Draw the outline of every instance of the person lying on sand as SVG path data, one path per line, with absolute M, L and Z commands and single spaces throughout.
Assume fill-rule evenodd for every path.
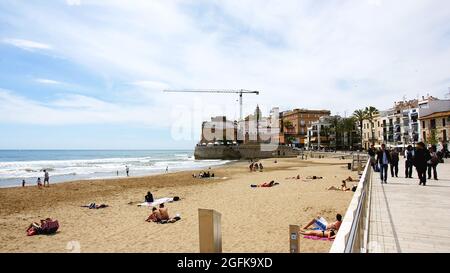
M 307 176 L 306 179 L 323 179 L 323 177 L 319 176 Z
M 268 182 L 268 183 L 266 182 L 260 185 L 258 185 L 252 184 L 251 187 L 272 187 L 276 185 L 278 185 L 280 184 L 276 182 L 272 180 L 273 181 Z
M 316 229 L 317 228 L 323 230 L 329 230 L 334 229 L 332 230 L 338 231 L 342 223 L 342 215 L 340 214 L 336 214 L 336 221 L 330 224 L 322 217 L 319 215 L 308 223 L 308 224 L 303 227 L 304 230 L 308 229 L 310 226 L 314 225 Z
M 298 179 L 296 180 L 301 179 L 300 175 L 295 176 L 297 177 L 288 177 L 284 179 Z
M 155 207 L 152 208 L 152 212 L 149 216 L 145 221 L 150 222 L 160 222 L 161 220 L 161 214 L 159 210 Z
M 86 207 L 90 209 L 99 209 L 108 207 L 109 206 L 105 204 L 97 205 L 95 203 L 91 203 L 88 205 L 84 205 L 80 207 Z
M 345 191 L 350 191 L 350 187 L 349 189 L 346 185 L 346 180 L 342 180 L 342 183 L 340 188 L 333 186 L 330 187 L 326 190 L 330 190 Z
M 299 231 L 300 234 L 309 236 L 313 236 L 322 237 L 330 239 L 334 239 L 336 236 L 337 231 L 336 231 L 332 229 L 328 230 L 317 230 L 303 231 Z

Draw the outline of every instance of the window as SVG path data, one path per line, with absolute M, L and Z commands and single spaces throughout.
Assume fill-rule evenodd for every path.
M 425 126 L 425 121 L 422 121 L 422 125 L 423 129 L 427 128 Z
M 378 120 L 378 127 L 380 127 L 380 122 Z
M 423 140 L 422 141 L 426 142 L 426 133 L 427 132 L 423 131 Z
M 435 119 L 431 119 L 430 122 L 430 128 L 432 129 L 436 129 L 436 120 Z
M 445 127 L 446 125 L 446 121 L 444 117 L 442 120 L 442 126 Z
M 447 140 L 447 134 L 445 129 L 442 131 L 443 135 L 443 142 L 446 142 Z

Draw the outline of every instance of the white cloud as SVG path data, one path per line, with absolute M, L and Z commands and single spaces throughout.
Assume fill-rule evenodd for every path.
M 53 48 L 50 45 L 33 41 L 30 40 L 18 39 L 7 38 L 2 40 L 3 43 L 9 44 L 18 47 L 22 49 L 31 51 L 36 50 L 48 50 Z
M 330 109 L 334 112 L 347 113 L 370 104 L 382 109 L 390 106 L 405 95 L 410 99 L 427 92 L 439 96 L 445 93 L 448 85 L 448 64 L 450 60 L 450 39 L 449 35 L 450 1 L 383 1 L 379 0 L 324 2 L 320 1 L 244 1 L 238 0 L 216 1 L 91 1 L 83 1 L 83 14 L 77 13 L 76 9 L 63 9 L 54 5 L 17 5 L 18 16 L 10 22 L 14 27 L 11 34 L 20 33 L 22 37 L 39 37 L 53 45 L 57 54 L 74 63 L 88 69 L 91 74 L 110 80 L 127 84 L 127 88 L 116 91 L 115 96 L 126 98 L 127 92 L 135 92 L 133 97 L 143 102 L 129 105 L 100 105 L 106 116 L 116 116 L 111 109 L 116 109 L 130 122 L 133 118 L 148 124 L 154 112 L 142 110 L 144 102 L 158 109 L 158 116 L 169 116 L 175 104 L 185 105 L 200 97 L 206 105 L 228 105 L 226 115 L 237 116 L 237 95 L 223 95 L 164 94 L 161 89 L 212 88 L 256 89 L 262 91 L 259 96 L 245 95 L 246 112 L 252 111 L 257 102 L 263 107 L 280 106 L 284 109 L 297 107 Z M 57 106 L 73 110 L 66 97 L 65 101 L 54 102 Z M 113 92 L 103 91 L 105 100 L 113 100 Z M 211 115 L 221 114 L 222 107 L 211 108 Z M 86 106 L 97 102 L 82 100 L 77 104 Z M 344 90 L 339 87 L 341 82 L 349 83 Z M 52 14 L 52 16 L 36 16 L 36 14 Z M 28 27 L 31 23 L 34 27 L 32 32 Z M 129 111 L 123 114 L 122 107 Z M 92 113 L 99 114 L 90 107 Z
M 35 81 L 42 84 L 57 85 L 63 84 L 62 82 L 54 80 L 48 79 L 38 78 L 36 79 L 35 80 Z
M 81 0 L 66 0 L 67 5 L 72 6 L 77 6 L 81 5 Z

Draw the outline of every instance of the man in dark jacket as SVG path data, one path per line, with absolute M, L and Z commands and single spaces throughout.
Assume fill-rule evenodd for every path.
M 398 168 L 399 158 L 399 154 L 397 150 L 397 147 L 390 152 L 391 161 L 390 162 L 391 175 L 393 178 L 395 174 L 395 177 L 398 177 Z
M 380 173 L 381 183 L 383 183 L 387 184 L 387 172 L 388 166 L 391 161 L 390 154 L 385 148 L 385 144 L 383 144 L 382 143 L 381 148 L 377 153 L 377 163 L 379 164 L 380 168 Z
M 414 155 L 414 151 L 412 145 L 408 145 L 408 146 L 405 152 L 405 177 L 408 178 L 412 178 L 413 160 Z
M 414 162 L 414 166 L 415 166 L 420 180 L 419 185 L 421 185 L 425 186 L 426 184 L 427 161 L 431 159 L 431 157 L 429 151 L 425 148 L 425 144 L 423 142 L 419 142 L 418 144 L 417 142 L 417 150 L 415 151 Z

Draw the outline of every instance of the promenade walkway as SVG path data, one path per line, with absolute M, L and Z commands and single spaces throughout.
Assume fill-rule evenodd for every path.
M 404 172 L 404 161 L 402 157 L 399 166 L 399 178 L 392 178 L 389 169 L 387 184 L 380 184 L 380 173 L 372 173 L 372 191 L 369 228 L 368 247 L 368 252 L 379 253 L 444 252 L 450 252 L 450 158 L 444 163 L 438 165 L 438 180 L 427 180 L 427 186 L 420 186 L 415 169 L 413 169 L 413 179 L 406 179 Z

